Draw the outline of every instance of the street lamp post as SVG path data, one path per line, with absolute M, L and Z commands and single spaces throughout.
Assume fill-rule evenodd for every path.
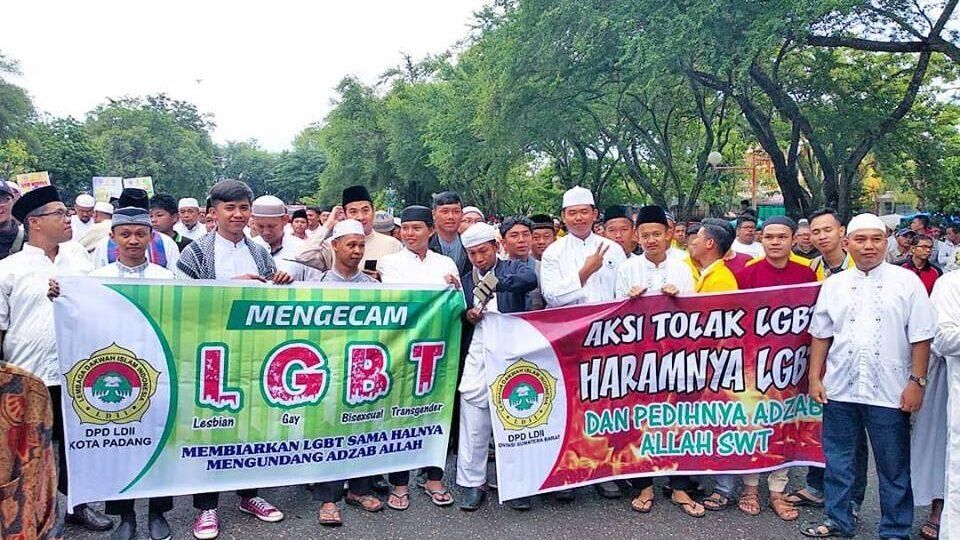
M 717 151 L 712 151 L 708 154 L 707 161 L 711 168 L 717 171 L 725 171 L 750 172 L 751 180 L 751 198 L 753 208 L 757 208 L 758 175 L 757 170 L 762 167 L 769 168 L 770 164 L 769 158 L 757 155 L 762 153 L 762 151 L 751 146 L 745 151 L 749 157 L 750 166 L 722 166 L 723 158 L 722 154 Z

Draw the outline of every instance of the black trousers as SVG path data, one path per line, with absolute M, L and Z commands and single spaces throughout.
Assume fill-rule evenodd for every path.
M 409 483 L 410 473 L 409 471 L 402 471 L 388 474 L 388 482 L 394 486 L 404 486 Z M 423 469 L 426 473 L 428 481 L 438 481 L 442 480 L 444 472 L 442 468 L 436 467 L 426 467 Z
M 59 492 L 65 495 L 68 493 L 68 479 L 65 447 L 64 426 L 64 421 L 62 411 L 62 394 L 60 385 L 48 386 L 48 390 L 50 395 L 53 415 L 53 438 L 57 445 L 58 457 L 58 466 L 57 488 Z
M 317 484 L 313 491 L 313 499 L 321 503 L 338 502 L 344 497 L 343 485 L 344 481 L 338 480 Z M 348 480 L 348 490 L 353 494 L 359 496 L 365 496 L 370 494 L 373 489 L 373 477 L 362 477 Z
M 219 503 L 219 492 L 215 492 L 211 493 L 203 493 L 193 495 L 193 504 L 195 509 L 202 510 L 212 510 L 217 508 Z M 236 491 L 236 494 L 242 498 L 247 498 L 256 497 L 258 493 L 258 489 L 245 489 Z
M 135 514 L 134 499 L 107 501 L 105 504 L 105 511 L 107 514 L 123 516 Z M 173 497 L 155 497 L 149 499 L 149 514 L 162 514 L 170 511 L 173 507 Z
M 688 491 L 693 490 L 696 486 L 695 484 L 689 476 L 681 475 L 675 475 L 668 478 L 668 485 L 672 490 Z M 630 480 L 631 485 L 637 489 L 643 490 L 653 485 L 654 481 L 654 477 L 639 477 Z

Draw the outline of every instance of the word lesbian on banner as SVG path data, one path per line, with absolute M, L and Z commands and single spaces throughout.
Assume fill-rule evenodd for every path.
M 401 288 L 285 287 L 218 282 L 132 281 L 63 277 L 54 310 L 64 395 L 63 400 L 71 505 L 92 501 L 173 495 L 320 482 L 445 464 L 460 349 L 460 315 L 464 308 L 462 293 L 451 289 L 419 290 Z
M 484 341 L 486 372 L 496 445 L 500 499 L 505 500 L 613 479 L 660 475 L 762 472 L 792 465 L 823 465 L 819 423 L 823 408 L 806 395 L 809 340 L 807 330 L 820 284 L 722 294 L 673 297 L 658 295 L 623 301 L 511 315 L 489 314 L 484 318 L 485 332 L 498 338 Z

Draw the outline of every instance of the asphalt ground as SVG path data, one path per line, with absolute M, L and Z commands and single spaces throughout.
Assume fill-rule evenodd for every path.
M 803 538 L 798 531 L 799 524 L 820 518 L 820 509 L 802 508 L 799 520 L 790 523 L 779 520 L 768 506 L 765 480 L 761 480 L 763 512 L 757 517 L 746 516 L 733 507 L 721 512 L 709 512 L 701 520 L 687 517 L 657 490 L 657 499 L 650 514 L 640 514 L 631 510 L 629 497 L 616 500 L 603 499 L 591 487 L 579 489 L 573 503 L 558 502 L 548 495 L 535 498 L 532 511 L 519 512 L 497 503 L 494 490 L 482 509 L 472 513 L 461 511 L 456 505 L 444 508 L 434 506 L 426 494 L 414 485 L 411 478 L 411 504 L 408 510 L 400 513 L 385 507 L 383 511 L 371 514 L 352 506 L 343 507 L 344 526 L 333 529 L 319 526 L 317 519 L 318 505 L 303 485 L 262 490 L 261 494 L 285 512 L 285 521 L 271 524 L 261 522 L 237 510 L 238 498 L 233 493 L 220 496 L 221 540 L 352 539 L 445 539 L 455 540 L 478 539 L 492 540 L 513 539 L 582 540 L 661 539 L 713 540 L 794 539 Z M 871 462 L 869 483 L 857 539 L 877 538 L 877 525 L 880 517 L 876 476 Z M 177 497 L 173 511 L 167 514 L 176 539 L 190 539 L 194 514 L 189 497 Z M 65 538 L 81 540 L 108 539 L 110 534 L 89 532 L 69 526 Z M 137 506 L 139 517 L 138 538 L 146 538 L 146 502 L 140 501 Z M 794 469 L 788 490 L 803 485 L 804 469 Z M 928 508 L 916 508 L 914 535 L 927 516 Z M 445 478 L 455 479 L 455 456 L 450 456 Z

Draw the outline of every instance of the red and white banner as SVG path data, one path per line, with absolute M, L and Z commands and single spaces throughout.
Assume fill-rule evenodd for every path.
M 496 447 L 500 499 L 505 500 L 613 479 L 659 475 L 763 472 L 789 465 L 823 465 L 820 437 L 821 407 L 806 395 L 809 340 L 807 329 L 820 284 L 813 284 L 730 293 L 675 297 L 659 296 L 512 315 L 488 314 L 484 321 L 485 346 L 485 366 Z

